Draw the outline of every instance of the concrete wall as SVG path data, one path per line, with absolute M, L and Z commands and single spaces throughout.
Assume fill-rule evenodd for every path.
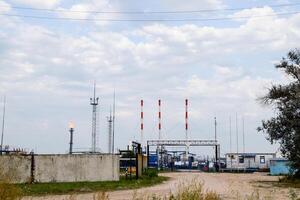
M 80 155 L 34 155 L 34 180 L 37 182 L 69 182 L 92 181 L 115 181 L 119 180 L 119 156 L 110 154 L 99 154 L 97 155 L 84 154 Z M 31 177 L 31 160 L 30 156 L 14 156 L 12 155 L 8 156 L 0 156 L 0 163 L 5 165 L 6 168 L 9 167 L 21 166 L 21 168 L 18 167 L 18 173 L 22 175 L 14 182 L 28 182 Z
M 31 156 L 11 155 L 3 155 L 1 156 L 0 157 L 0 178 L 4 178 L 8 181 L 16 183 L 21 182 L 30 182 L 31 176 Z
M 143 155 L 143 170 L 148 168 L 148 157 Z

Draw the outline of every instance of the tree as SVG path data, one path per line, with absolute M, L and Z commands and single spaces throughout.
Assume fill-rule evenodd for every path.
M 267 134 L 267 138 L 271 143 L 278 142 L 280 145 L 280 150 L 283 155 L 290 160 L 291 166 L 294 171 L 294 176 L 300 177 L 300 50 L 296 49 L 291 51 L 287 54 L 287 58 L 283 58 L 279 64 L 274 66 L 278 69 L 281 69 L 289 78 L 290 82 L 286 84 L 273 85 L 269 88 L 268 92 L 265 96 L 260 99 L 264 104 L 271 105 L 275 106 L 277 112 L 276 116 L 268 120 L 262 120 L 262 126 L 257 129 Z

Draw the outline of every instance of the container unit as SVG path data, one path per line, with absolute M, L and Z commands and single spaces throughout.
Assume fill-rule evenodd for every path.
M 249 169 L 266 170 L 270 168 L 270 160 L 276 158 L 276 154 L 274 153 L 227 153 L 226 155 L 225 153 L 226 159 L 226 165 L 227 169 Z

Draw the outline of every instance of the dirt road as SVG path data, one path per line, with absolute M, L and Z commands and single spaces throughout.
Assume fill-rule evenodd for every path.
M 116 200 L 131 200 L 135 192 L 136 193 L 144 196 L 148 194 L 154 194 L 164 196 L 172 192 L 176 192 L 177 188 L 180 183 L 185 182 L 200 181 L 204 183 L 204 189 L 214 191 L 221 195 L 222 199 L 240 199 L 240 197 L 244 197 L 258 192 L 261 197 L 265 197 L 268 199 L 288 199 L 289 189 L 287 188 L 274 188 L 271 184 L 256 182 L 259 181 L 277 181 L 279 177 L 272 177 L 267 175 L 263 173 L 245 174 L 205 173 L 196 173 L 183 172 L 179 173 L 166 173 L 162 175 L 166 176 L 171 177 L 171 179 L 159 185 L 146 188 L 142 188 L 137 190 L 126 190 L 120 191 L 108 192 L 109 199 Z M 70 195 L 61 195 L 59 196 L 36 197 L 32 198 L 28 197 L 22 200 L 65 200 L 70 199 Z M 72 198 L 72 200 L 76 199 L 81 200 L 88 200 L 93 199 L 93 194 L 80 194 Z M 295 190 L 299 195 L 300 190 Z

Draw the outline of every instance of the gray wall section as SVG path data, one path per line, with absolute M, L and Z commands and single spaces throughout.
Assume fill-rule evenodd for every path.
M 30 181 L 31 173 L 31 158 L 30 156 L 12 155 L 3 155 L 1 156 L 0 157 L 0 178 L 7 180 L 7 181 L 16 183 L 23 182 L 28 182 Z
M 119 155 L 106 154 L 88 155 L 81 154 L 83 155 L 35 155 L 34 158 L 35 163 L 34 178 L 35 182 L 70 182 L 93 181 L 115 181 L 119 180 Z M 9 155 L 11 156 L 0 156 L 0 163 L 9 168 L 14 167 L 17 165 L 22 167 L 18 167 L 18 174 L 21 174 L 21 176 L 13 182 L 27 182 L 30 180 L 31 168 L 31 156 L 15 156 Z M 18 159 L 14 158 L 18 157 Z

